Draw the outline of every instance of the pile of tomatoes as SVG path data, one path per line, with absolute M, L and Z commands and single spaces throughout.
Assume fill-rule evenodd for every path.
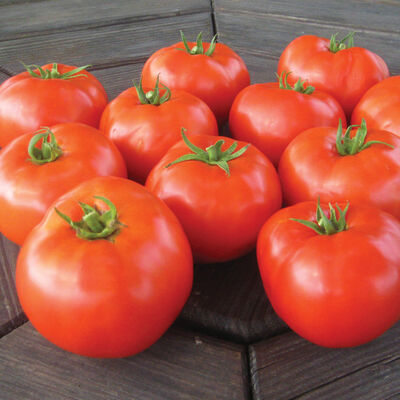
M 400 89 L 400 77 L 389 77 L 389 71 L 381 57 L 363 48 L 354 47 L 352 32 L 342 39 L 301 36 L 291 42 L 280 56 L 276 82 L 250 85 L 250 77 L 244 61 L 229 47 L 215 40 L 205 44 L 200 33 L 195 42 L 188 42 L 182 32 L 182 41 L 155 52 L 145 63 L 140 81 L 110 102 L 101 84 L 86 68 L 56 64 L 26 66 L 26 71 L 5 81 L 0 87 L 0 232 L 22 247 L 17 261 L 16 286 L 22 306 L 35 328 L 56 345 L 79 354 L 96 357 L 123 357 L 138 353 L 153 344 L 175 320 L 191 292 L 194 263 L 226 262 L 257 248 L 258 263 L 265 290 L 276 312 L 292 329 L 310 341 L 330 348 L 360 345 L 379 336 L 400 319 Z M 217 136 L 227 122 L 232 137 Z

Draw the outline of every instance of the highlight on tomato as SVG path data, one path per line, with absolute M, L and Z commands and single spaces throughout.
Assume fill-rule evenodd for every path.
M 30 233 L 21 250 L 17 261 L 16 274 L 17 292 L 23 309 L 33 325 L 45 338 L 67 351 L 91 357 L 127 357 L 146 349 L 161 337 L 176 318 L 188 297 L 192 286 L 193 264 L 190 246 L 179 222 L 165 204 L 150 193 L 142 186 L 132 181 L 116 177 L 97 177 L 83 183 L 57 200 L 51 207 L 42 222 Z
M 228 261 L 249 252 L 255 245 L 258 232 L 266 219 L 281 206 L 281 189 L 277 173 L 268 159 L 254 146 L 225 137 L 217 138 L 205 135 L 193 135 L 188 138 L 182 130 L 183 140 L 172 147 L 150 173 L 145 186 L 166 203 L 179 219 L 187 235 L 196 261 L 203 263 Z
M 184 90 L 200 98 L 211 108 L 220 124 L 227 120 L 232 102 L 239 91 L 250 84 L 250 75 L 242 58 L 228 46 L 217 42 L 217 35 L 215 35 L 210 43 L 203 42 L 201 31 L 197 37 L 196 42 L 188 42 L 184 34 L 180 30 L 182 41 L 156 51 L 146 62 L 143 69 L 143 86 L 148 87 L 153 87 L 159 75 L 160 81 L 171 89 L 177 89 Z
M 53 201 L 82 182 L 95 177 L 110 175 L 126 177 L 126 167 L 122 157 L 115 145 L 98 130 L 90 126 L 78 123 L 65 123 L 43 128 L 33 133 L 27 133 L 15 139 L 0 151 L 0 231 L 8 238 L 21 246 L 30 231 L 38 224 Z
M 351 125 L 345 131 L 339 122 L 338 129 L 327 127 L 320 127 L 307 130 L 296 137 L 286 149 L 281 158 L 279 166 L 279 174 L 282 186 L 285 204 L 289 205 L 308 200 L 313 200 L 319 196 L 322 202 L 335 201 L 350 201 L 352 205 L 363 203 L 387 211 L 400 219 L 400 138 L 390 132 L 368 128 L 363 119 L 361 125 Z
M 260 232 L 257 245 L 257 255 L 259 267 L 265 290 L 272 305 L 279 316 L 297 333 L 306 339 L 318 345 L 335 348 L 355 346 L 371 341 L 382 334 L 400 319 L 400 222 L 392 215 L 376 208 L 365 206 L 341 203 L 335 206 L 310 202 L 303 202 L 280 210 L 267 221 Z
M 296 38 L 285 48 L 279 60 L 278 69 L 279 74 L 285 71 L 292 72 L 288 80 L 290 84 L 294 84 L 300 78 L 305 80 L 317 89 L 329 93 L 339 101 L 349 119 L 354 108 L 365 92 L 371 87 L 389 76 L 389 70 L 384 60 L 378 55 L 364 48 L 354 46 L 354 32 L 350 32 L 340 40 L 336 38 L 338 33 L 332 35 L 330 39 L 320 37 L 312 35 L 304 35 Z
M 300 79 L 292 86 L 288 82 L 289 73 L 283 72 L 278 78 L 278 82 L 274 82 L 251 85 L 242 90 L 235 99 L 230 112 L 229 121 L 229 128 L 234 138 L 252 143 L 260 150 L 277 166 L 281 155 L 286 147 L 298 134 L 307 129 L 319 126 L 337 126 L 339 119 L 345 122 L 345 115 L 340 105 L 331 95 L 315 89 Z
M 150 171 L 160 160 L 167 150 L 181 138 L 180 132 L 182 127 L 186 127 L 193 134 L 199 134 L 218 135 L 218 126 L 214 115 L 208 106 L 201 100 L 195 96 L 185 91 L 170 89 L 164 85 L 159 86 L 158 77 L 154 89 L 144 89 L 141 82 L 133 87 L 126 90 L 108 104 L 101 118 L 100 128 L 116 145 L 126 161 L 129 177 L 140 183 L 144 183 Z
M 95 76 L 85 70 L 89 65 L 78 67 L 56 63 L 41 66 L 35 65 L 26 66 L 26 71 L 8 79 L 0 85 L 0 146 L 3 147 L 18 136 L 38 129 L 43 126 L 50 126 L 60 123 L 79 122 L 98 128 L 101 115 L 108 101 L 106 93 L 102 85 Z

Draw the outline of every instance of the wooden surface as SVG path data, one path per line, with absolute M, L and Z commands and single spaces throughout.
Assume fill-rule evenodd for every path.
M 0 236 L 0 388 L 0 400 L 117 399 L 245 399 L 249 400 L 300 399 L 400 399 L 399 323 L 379 340 L 355 349 L 329 350 L 312 345 L 291 332 L 273 311 L 264 293 L 253 253 L 231 263 L 195 267 L 195 280 L 192 293 L 177 322 L 157 344 L 138 356 L 120 360 L 93 360 L 69 354 L 53 346 L 40 336 L 25 319 L 15 294 L 14 275 L 18 247 Z M 393 74 L 400 73 L 400 28 L 398 24 L 400 1 L 254 0 L 250 1 L 230 0 L 85 0 L 54 1 L 48 0 L 0 0 L 0 81 L 23 70 L 20 62 L 40 64 L 50 62 L 60 62 L 77 65 L 92 64 L 91 71 L 101 80 L 111 99 L 140 78 L 140 71 L 147 57 L 159 48 L 179 41 L 179 28 L 192 40 L 201 29 L 208 39 L 218 30 L 220 41 L 232 46 L 246 61 L 254 83 L 273 80 L 280 53 L 293 38 L 306 33 L 330 36 L 334 32 L 356 31 L 355 42 L 380 54 L 388 63 Z

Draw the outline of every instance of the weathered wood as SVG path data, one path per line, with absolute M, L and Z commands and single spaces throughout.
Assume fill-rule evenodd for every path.
M 250 342 L 275 335 L 288 329 L 280 318 L 276 315 L 266 297 L 259 274 L 255 252 L 246 256 L 229 263 L 208 265 L 199 265 L 195 267 L 194 285 L 191 295 L 180 317 L 180 321 L 203 331 L 211 332 L 215 335 L 228 338 L 242 342 Z
M 242 369 L 245 357 L 244 347 L 201 336 L 175 328 L 170 329 L 162 339 L 145 352 L 130 358 L 110 360 L 85 358 L 65 352 L 48 342 L 27 323 L 0 340 L 0 396 L 2 400 L 13 400 L 17 399 L 32 400 L 103 399 L 178 400 L 242 400 L 246 398 L 247 390 L 242 378 Z
M 172 0 L 167 1 L 157 0 L 135 0 L 135 4 L 130 0 L 111 1 L 107 0 L 69 0 L 68 2 L 50 1 L 43 1 L 27 5 L 12 3 L 1 8 L 0 12 L 1 40 L 11 39 L 41 35 L 47 32 L 55 32 L 77 30 L 123 23 L 141 22 L 145 20 L 158 20 L 153 22 L 154 32 L 158 32 L 159 20 L 166 17 L 203 12 L 210 12 L 210 0 Z
M 156 21 L 148 20 L 76 31 L 56 33 L 49 33 L 44 36 L 2 41 L 0 48 L 0 59 L 3 67 L 14 74 L 23 70 L 20 60 L 26 63 L 42 64 L 50 62 L 58 62 L 67 64 L 78 65 L 92 64 L 96 69 L 138 62 L 142 62 L 154 52 L 160 48 L 180 41 L 179 28 L 187 34 L 188 39 L 194 39 L 199 31 L 203 31 L 205 38 L 210 38 L 212 34 L 212 28 L 210 12 L 202 12 L 194 14 L 165 18 Z
M 287 333 L 271 339 L 250 346 L 250 363 L 254 400 L 261 400 L 273 399 L 278 400 L 295 399 L 381 399 L 400 398 L 400 322 L 381 337 L 365 345 L 354 348 L 344 349 L 327 349 L 310 343 L 293 333 Z
M 246 51 L 255 54 L 259 54 L 264 59 L 278 60 L 283 50 L 292 40 L 301 35 L 308 34 L 315 34 L 324 37 L 330 37 L 332 33 L 338 32 L 343 36 L 348 33 L 349 28 L 333 27 L 312 21 L 278 16 L 270 14 L 261 14 L 254 12 L 241 12 L 233 10 L 217 13 L 217 23 L 221 41 L 231 46 L 240 53 Z M 365 47 L 384 58 L 392 74 L 400 74 L 399 58 L 397 52 L 392 49 L 400 48 L 400 37 L 398 33 L 371 31 L 359 31 L 355 28 L 355 42 L 357 46 Z M 332 3 L 326 3 L 333 8 Z M 368 26 L 368 21 L 364 22 Z

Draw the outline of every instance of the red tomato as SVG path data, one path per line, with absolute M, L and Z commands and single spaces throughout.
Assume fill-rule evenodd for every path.
M 212 136 L 197 135 L 190 138 L 197 147 L 198 157 L 189 150 L 186 143 L 182 141 L 173 146 L 151 172 L 146 182 L 146 187 L 164 201 L 177 216 L 186 232 L 196 260 L 203 263 L 228 261 L 246 253 L 254 247 L 258 232 L 265 220 L 281 206 L 281 192 L 279 180 L 275 169 L 265 156 L 253 146 L 244 149 L 245 143 L 238 142 L 238 151 L 232 154 L 233 148 L 227 149 L 234 144 L 233 140 L 225 137 L 219 140 Z M 187 160 L 165 167 L 184 155 Z M 202 162 L 198 158 L 204 157 Z M 197 150 L 191 146 L 192 151 Z
M 335 201 L 350 201 L 352 205 L 362 203 L 384 210 L 400 218 L 400 138 L 388 132 L 371 129 L 367 131 L 364 124 L 364 130 L 358 128 L 358 139 L 361 132 L 366 135 L 366 139 L 360 141 L 359 151 L 355 150 L 354 154 L 340 154 L 336 146 L 337 138 L 337 129 L 327 127 L 313 128 L 302 133 L 291 142 L 282 155 L 279 167 L 279 172 L 286 205 L 292 204 L 320 197 L 322 202 Z M 348 141 L 350 149 L 354 144 L 356 129 L 349 128 L 347 132 L 354 138 L 352 143 Z M 371 141 L 380 141 L 394 146 L 390 147 L 383 144 L 375 143 L 362 150 L 362 145 L 367 145 Z M 340 129 L 340 141 L 342 141 L 342 129 Z
M 147 87 L 153 87 L 159 74 L 160 81 L 170 88 L 184 90 L 193 94 L 203 100 L 211 108 L 220 124 L 228 118 L 229 110 L 234 99 L 239 91 L 250 84 L 250 77 L 246 66 L 241 57 L 226 45 L 219 43 L 215 43 L 215 36 L 211 43 L 202 43 L 201 33 L 195 42 L 187 42 L 183 35 L 183 41 L 157 51 L 146 61 L 143 70 L 143 85 Z
M 365 120 L 370 128 L 389 131 L 399 136 L 400 136 L 400 76 L 394 76 L 380 82 L 369 89 L 364 95 L 354 109 L 352 116 L 352 124 L 359 124 L 364 117 Z
M 388 68 L 383 59 L 376 54 L 364 48 L 358 47 L 353 47 L 353 38 L 351 33 L 340 41 L 336 41 L 336 35 L 332 35 L 331 40 L 311 35 L 300 36 L 292 41 L 285 49 L 280 58 L 278 66 L 279 75 L 284 71 L 293 73 L 289 76 L 289 83 L 293 83 L 301 77 L 317 89 L 325 91 L 335 97 L 342 106 L 348 118 L 350 118 L 352 110 L 363 95 L 370 87 L 389 76 Z
M 201 100 L 187 92 L 176 90 L 172 90 L 169 97 L 167 91 L 165 101 L 158 105 L 159 100 L 154 104 L 145 98 L 142 103 L 135 88 L 129 88 L 122 93 L 107 106 L 101 118 L 100 129 L 117 145 L 127 164 L 128 172 L 130 178 L 143 184 L 149 172 L 160 160 L 167 150 L 181 138 L 180 133 L 183 126 L 194 134 L 201 134 L 218 135 L 218 127 L 214 115 L 207 105 Z M 145 91 L 141 92 L 145 97 Z
M 5 147 L 0 153 L 0 231 L 11 240 L 21 245 L 30 231 L 38 224 L 52 202 L 65 193 L 80 183 L 97 176 L 112 175 L 126 177 L 126 168 L 122 157 L 114 144 L 97 130 L 87 125 L 76 123 L 69 123 L 56 125 L 50 128 L 54 135 L 57 144 L 52 144 L 51 156 L 47 158 L 48 162 L 39 159 L 44 155 L 36 145 L 32 152 L 39 153 L 37 162 L 29 160 L 28 148 L 34 136 L 41 140 L 37 143 L 50 147 L 51 134 L 43 128 L 41 136 L 36 133 L 30 133 L 20 136 Z
M 158 340 L 176 318 L 188 297 L 191 289 L 193 276 L 192 259 L 189 243 L 177 219 L 165 204 L 151 194 L 140 185 L 127 179 L 112 177 L 99 177 L 83 183 L 56 201 L 43 220 L 31 233 L 25 242 L 18 257 L 16 273 L 17 292 L 23 309 L 36 329 L 50 341 L 68 351 L 92 357 L 126 357 L 142 351 Z M 56 213 L 55 208 L 75 222 L 82 218 L 83 212 L 79 202 L 84 202 L 86 222 L 80 221 L 80 237 L 73 228 Z M 94 196 L 103 196 L 113 203 L 107 204 L 103 198 L 94 198 Z M 100 229 L 90 229 L 89 225 L 95 227 L 100 223 Z M 94 241 L 81 237 L 98 237 Z
M 330 347 L 346 347 L 359 345 L 368 342 L 381 334 L 400 319 L 400 222 L 390 214 L 375 208 L 351 205 L 346 217 L 347 229 L 338 233 L 326 234 L 319 234 L 312 229 L 292 219 L 299 219 L 316 222 L 315 202 L 303 202 L 279 211 L 270 218 L 263 227 L 258 238 L 257 249 L 258 262 L 265 289 L 273 307 L 279 316 L 296 332 L 308 340 L 320 345 Z M 329 207 L 322 205 L 323 212 L 328 213 Z
M 339 119 L 345 120 L 344 112 L 338 102 L 331 96 L 323 92 L 316 90 L 309 94 L 303 93 L 308 88 L 298 87 L 298 91 L 282 83 L 282 77 L 279 83 L 268 83 L 251 85 L 240 92 L 232 106 L 229 121 L 229 128 L 234 138 L 252 143 L 264 153 L 274 164 L 278 165 L 280 157 L 286 147 L 294 137 L 306 129 L 318 126 L 337 126 Z
M 49 126 L 60 123 L 79 122 L 87 124 L 97 128 L 99 124 L 101 114 L 107 103 L 107 95 L 102 85 L 94 76 L 83 69 L 61 64 L 48 64 L 34 70 L 30 69 L 6 80 L 0 87 L 0 147 L 4 146 L 14 139 L 22 134 L 36 130 L 43 126 Z

